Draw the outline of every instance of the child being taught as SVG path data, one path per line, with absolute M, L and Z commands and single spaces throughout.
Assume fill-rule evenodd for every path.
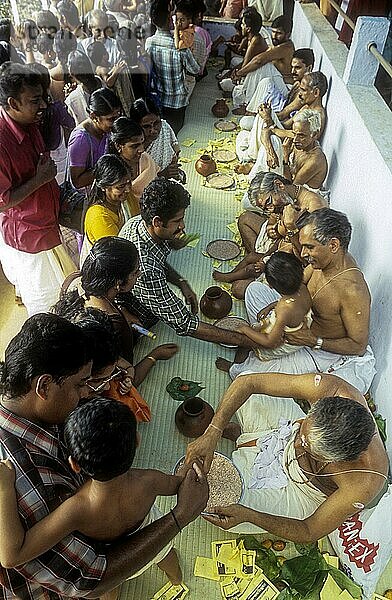
M 259 322 L 253 326 L 241 326 L 238 330 L 257 343 L 260 347 L 255 349 L 255 353 L 260 360 L 266 361 L 280 355 L 296 352 L 299 347 L 284 342 L 285 333 L 297 331 L 303 327 L 308 327 L 308 316 L 311 306 L 311 297 L 306 286 L 303 282 L 303 266 L 301 262 L 295 255 L 279 251 L 273 254 L 266 263 L 264 272 L 267 284 L 281 296 L 276 295 L 277 300 L 269 304 L 260 311 L 257 316 Z
M 15 488 L 15 470 L 11 460 L 0 461 L 0 564 L 7 569 L 24 563 L 47 551 L 71 532 L 76 531 L 96 540 L 109 541 L 137 530 L 160 518 L 161 514 L 154 502 L 159 495 L 167 496 L 176 494 L 182 479 L 182 475 L 169 475 L 157 470 L 131 468 L 138 442 L 135 416 L 127 406 L 117 401 L 97 397 L 76 408 L 66 420 L 64 431 L 65 443 L 70 454 L 69 461 L 71 468 L 85 477 L 85 482 L 74 495 L 68 498 L 57 508 L 26 532 L 19 518 Z M 173 584 L 179 585 L 183 579 L 176 551 L 171 542 L 145 567 L 132 577 L 138 576 L 153 563 L 163 570 Z M 172 516 L 180 531 L 181 526 L 172 510 Z
M 192 22 L 193 16 L 187 6 L 182 7 L 181 4 L 175 13 L 176 19 L 174 29 L 174 37 L 175 45 L 178 50 L 189 48 L 192 49 L 194 44 L 195 30 L 195 26 Z
M 115 86 L 117 79 L 122 71 L 124 71 L 127 67 L 126 62 L 122 59 L 112 67 L 110 66 L 109 59 L 109 55 L 103 43 L 99 41 L 93 41 L 87 48 L 87 54 L 95 70 L 95 74 L 100 77 L 107 87 L 112 88 Z

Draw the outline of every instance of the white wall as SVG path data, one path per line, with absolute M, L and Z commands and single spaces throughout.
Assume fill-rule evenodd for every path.
M 375 89 L 356 86 L 346 87 L 341 78 L 347 55 L 347 49 L 337 38 L 336 34 L 314 5 L 302 5 L 296 2 L 292 37 L 295 47 L 312 47 L 315 53 L 315 70 L 320 70 L 326 75 L 330 85 L 326 100 L 327 124 L 322 143 L 330 167 L 327 184 L 331 191 L 331 207 L 346 212 L 353 226 L 353 236 L 350 249 L 363 270 L 372 294 L 372 309 L 370 342 L 377 358 L 377 373 L 372 388 L 372 393 L 380 412 L 387 418 L 388 432 L 388 449 L 392 457 L 392 115 Z

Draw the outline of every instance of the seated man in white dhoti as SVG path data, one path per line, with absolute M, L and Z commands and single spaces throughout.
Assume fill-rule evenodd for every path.
M 312 323 L 310 328 L 304 328 L 294 333 L 285 333 L 285 342 L 303 347 L 294 353 L 263 362 L 251 351 L 247 359 L 242 363 L 231 364 L 227 361 L 220 360 L 218 367 L 228 371 L 233 379 L 244 372 L 274 372 L 299 374 L 310 372 L 315 369 L 320 372 L 334 373 L 364 393 L 368 391 L 375 373 L 375 361 L 373 353 L 368 343 L 370 307 L 370 294 L 365 280 L 353 257 L 347 252 L 351 236 L 351 226 L 345 214 L 328 208 L 323 208 L 304 216 L 297 224 L 302 259 L 309 264 L 304 273 L 304 279 L 312 299 Z M 248 285 L 245 294 L 245 302 L 250 323 L 257 323 L 257 315 L 263 307 L 279 299 L 279 294 L 261 282 L 255 281 Z
M 281 138 L 273 134 L 274 129 L 263 129 L 261 133 L 261 144 L 258 151 L 257 158 L 249 174 L 254 177 L 258 170 L 265 171 L 271 170 L 283 175 L 290 181 L 296 184 L 304 185 L 315 191 L 319 191 L 323 184 L 328 172 L 328 165 L 326 157 L 318 141 L 321 128 L 321 117 L 318 111 L 310 109 L 303 109 L 294 115 L 291 133 L 294 137 Z
M 241 173 L 249 173 L 250 178 L 254 176 L 258 170 L 273 170 L 283 175 L 283 147 L 277 138 L 284 140 L 288 138 L 293 138 L 294 134 L 292 130 L 294 116 L 281 123 L 269 104 L 262 104 L 259 108 L 250 132 L 243 131 L 237 136 L 236 147 L 237 154 L 244 165 L 240 165 L 236 170 Z M 320 126 L 314 141 L 319 140 L 324 130 L 326 119 L 326 113 L 321 101 L 325 95 L 328 88 L 327 80 L 324 74 L 320 72 L 312 72 L 304 76 L 301 81 L 297 101 L 301 103 L 301 107 L 295 114 L 308 109 L 318 112 L 320 119 Z M 248 208 L 245 202 L 244 208 Z
M 260 80 L 266 77 L 272 78 L 277 86 L 281 89 L 282 93 L 286 93 L 286 89 L 285 83 L 292 83 L 291 72 L 291 62 L 294 51 L 294 47 L 293 43 L 290 39 L 292 25 L 291 20 L 284 16 L 279 16 L 272 24 L 272 31 L 271 31 L 273 47 L 270 48 L 254 57 L 251 61 L 239 69 L 235 71 L 232 77 L 237 83 L 233 90 L 233 106 L 238 107 L 243 106 L 239 112 L 234 107 L 234 114 L 244 114 L 246 105 L 250 102 Z
M 203 435 L 188 445 L 186 461 L 191 462 L 197 457 L 204 461 L 205 471 L 209 470 L 215 448 L 225 427 L 235 412 L 239 422 L 239 435 L 232 458 L 244 478 L 244 494 L 240 503 L 213 509 L 214 515 L 204 518 L 219 527 L 242 533 L 256 533 L 267 531 L 279 537 L 301 543 L 315 542 L 339 527 L 347 518 L 363 509 L 377 506 L 384 495 L 388 497 L 388 477 L 389 461 L 375 422 L 363 396 L 353 387 L 338 377 L 313 373 L 301 375 L 283 375 L 275 373 L 240 376 L 227 390 L 210 424 Z M 302 398 L 310 403 L 311 408 L 307 416 L 291 398 Z
M 301 81 L 305 74 L 309 73 L 313 70 L 314 64 L 314 53 L 312 49 L 308 48 L 295 49 L 291 63 L 291 73 L 293 82 L 292 86 L 284 84 L 286 89 L 284 95 L 280 90 L 282 86 L 275 86 L 276 79 L 272 78 L 263 78 L 258 84 L 255 92 L 246 107 L 245 116 L 241 118 L 239 124 L 242 130 L 251 130 L 253 123 L 255 117 L 261 104 L 265 103 L 269 103 L 276 117 L 276 124 L 278 125 L 291 117 L 293 113 L 300 109 L 302 105 L 298 98 Z
M 304 187 L 291 183 L 283 177 L 271 172 L 259 172 L 251 182 L 248 194 L 251 208 L 240 215 L 238 222 L 238 227 L 247 253 L 244 259 L 229 273 L 223 273 L 217 270 L 213 271 L 213 278 L 218 281 L 232 283 L 232 293 L 238 298 L 244 298 L 246 287 L 262 272 L 256 268 L 253 274 L 248 273 L 244 275 L 243 270 L 258 263 L 278 249 L 295 253 L 299 255 L 300 251 L 298 241 L 296 221 L 304 211 L 310 212 L 327 206 L 325 199 Z
M 235 67 L 244 66 L 250 62 L 258 54 L 267 50 L 268 46 L 260 31 L 262 27 L 262 18 L 255 10 L 245 8 L 241 18 L 241 30 L 243 38 L 247 40 L 246 52 L 243 58 L 240 62 L 236 62 Z M 223 72 L 219 86 L 224 91 L 232 91 L 234 86 L 231 81 L 230 76 L 230 71 Z

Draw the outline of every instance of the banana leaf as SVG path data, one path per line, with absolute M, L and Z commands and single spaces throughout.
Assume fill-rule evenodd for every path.
M 166 390 L 174 400 L 181 402 L 188 399 L 196 397 L 201 390 L 204 389 L 198 382 L 194 382 L 189 380 L 184 380 L 179 377 L 174 377 L 168 384 L 166 387 Z

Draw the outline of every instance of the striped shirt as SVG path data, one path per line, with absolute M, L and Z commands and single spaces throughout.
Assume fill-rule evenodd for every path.
M 155 70 L 157 91 L 160 97 L 163 106 L 169 108 L 182 108 L 188 104 L 188 90 L 186 84 L 186 75 L 196 76 L 199 73 L 201 66 L 194 57 L 190 49 L 177 50 L 175 46 L 174 39 L 170 32 L 158 29 L 156 33 L 147 39 L 145 44 L 146 50 L 150 57 Z
M 198 317 L 190 313 L 183 302 L 170 288 L 167 281 L 166 270 L 167 266 L 166 261 L 171 251 L 170 244 L 166 240 L 158 244 L 150 235 L 144 222 L 140 216 L 136 216 L 128 221 L 120 232 L 120 236 L 133 242 L 138 250 L 140 262 L 140 274 L 132 290 L 132 295 L 141 303 L 134 306 L 135 312 L 144 324 L 151 322 L 151 316 L 163 321 L 179 335 L 188 335 L 196 331 L 199 323 Z
M 14 414 L 4 407 L 0 405 L 0 459 L 9 458 L 16 468 L 16 487 L 19 515 L 25 528 L 30 528 L 52 511 L 79 488 L 83 481 L 68 467 L 67 458 L 68 454 L 60 438 L 60 430 L 56 425 L 44 428 Z M 17 598 L 23 600 L 53 600 L 63 597 L 83 597 L 93 590 L 102 578 L 106 569 L 106 556 L 97 550 L 102 545 L 94 541 L 94 548 L 89 540 L 80 534 L 75 533 L 67 536 L 54 547 L 35 559 L 13 569 L 6 569 L 0 566 L 0 597 L 9 600 Z

